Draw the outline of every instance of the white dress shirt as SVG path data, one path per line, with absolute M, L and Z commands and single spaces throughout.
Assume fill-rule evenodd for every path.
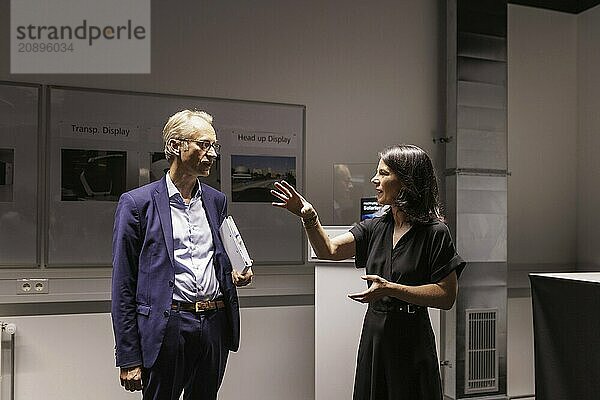
M 212 300 L 221 295 L 213 264 L 214 256 L 214 245 L 211 231 L 202 201 L 201 185 L 198 181 L 198 190 L 194 194 L 189 204 L 185 204 L 183 198 L 167 172 L 166 177 L 170 206 L 173 234 L 173 242 L 175 269 L 175 280 L 173 301 L 192 302 L 207 300 Z

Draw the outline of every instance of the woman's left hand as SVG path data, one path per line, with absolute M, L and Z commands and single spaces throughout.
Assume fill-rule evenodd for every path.
M 388 295 L 389 281 L 377 275 L 364 275 L 360 277 L 364 280 L 370 281 L 371 283 L 370 287 L 366 290 L 359 293 L 349 294 L 348 297 L 356 301 L 363 303 L 369 303 L 380 299 Z

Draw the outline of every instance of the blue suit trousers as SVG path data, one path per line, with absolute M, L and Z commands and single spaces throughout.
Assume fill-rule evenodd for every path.
M 222 382 L 224 374 L 229 351 L 224 340 L 228 333 L 229 327 L 225 310 L 221 309 L 197 313 L 187 311 L 171 310 L 163 342 L 157 360 L 151 368 L 143 370 L 142 378 L 143 386 L 143 400 L 178 400 L 183 390 L 184 400 L 216 400 L 218 390 Z

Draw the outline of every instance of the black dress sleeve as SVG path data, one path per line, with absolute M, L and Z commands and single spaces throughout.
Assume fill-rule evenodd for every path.
M 457 253 L 448 228 L 445 224 L 441 223 L 435 227 L 432 239 L 430 257 L 430 281 L 433 283 L 439 282 L 455 270 L 458 278 L 467 264 Z
M 373 220 L 372 219 L 363 221 L 354 225 L 350 230 L 354 237 L 355 241 L 355 265 L 357 268 L 366 267 L 368 256 L 370 230 Z

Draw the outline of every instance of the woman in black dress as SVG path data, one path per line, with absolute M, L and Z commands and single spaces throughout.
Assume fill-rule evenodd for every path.
M 368 288 L 364 292 L 348 295 L 354 300 L 369 304 L 364 321 L 358 353 L 354 389 L 354 400 L 442 400 L 442 393 L 435 341 L 426 307 L 449 309 L 453 306 L 458 288 L 458 277 L 466 264 L 457 253 L 440 211 L 437 181 L 431 160 L 423 150 L 414 145 L 396 145 L 381 152 L 376 174 L 371 180 L 375 187 L 378 203 L 387 206 L 383 215 L 357 224 L 348 233 L 329 239 L 320 225 L 316 211 L 291 185 L 284 181 L 275 183 L 276 190 L 270 191 L 282 202 L 273 202 L 274 206 L 285 208 L 302 218 L 307 235 L 318 257 L 323 259 L 342 260 L 355 256 L 356 267 L 366 267 L 366 274 L 362 278 L 367 281 Z

